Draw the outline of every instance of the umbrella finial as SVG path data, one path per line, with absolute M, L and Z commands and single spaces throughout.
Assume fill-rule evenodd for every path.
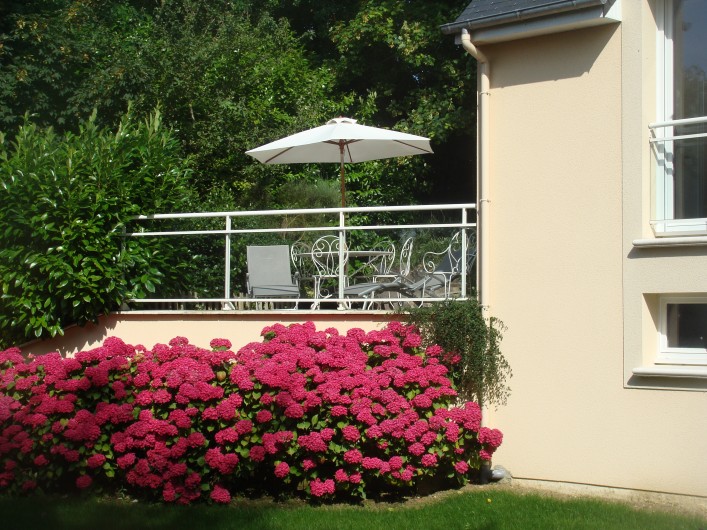
M 341 117 L 331 119 L 325 124 L 327 125 L 331 125 L 344 123 L 353 124 L 357 123 L 356 119 L 349 118 L 340 116 Z

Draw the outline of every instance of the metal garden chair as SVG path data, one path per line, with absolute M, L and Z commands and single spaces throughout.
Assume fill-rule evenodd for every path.
M 271 245 L 267 246 L 247 246 L 247 280 L 248 296 L 255 298 L 299 298 L 301 294 L 297 275 L 293 276 L 290 265 L 290 248 L 286 245 Z

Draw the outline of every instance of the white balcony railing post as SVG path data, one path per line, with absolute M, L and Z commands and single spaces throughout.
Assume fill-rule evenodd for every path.
M 231 288 L 230 284 L 231 266 L 231 216 L 226 214 L 225 221 L 225 262 L 224 269 L 225 267 L 224 276 L 224 298 L 227 300 L 231 298 Z M 223 309 L 230 309 L 230 305 L 228 302 L 223 304 Z
M 462 253 L 461 276 L 461 296 L 465 297 L 467 292 L 466 288 L 467 270 L 467 233 L 466 229 L 467 219 L 467 209 L 463 207 L 461 211 L 462 215 L 461 221 L 462 227 Z
M 339 253 L 338 257 L 339 263 L 338 271 L 339 275 L 338 282 L 338 296 L 339 300 L 343 300 L 345 287 L 344 283 L 346 279 L 345 259 L 344 258 L 346 246 L 346 234 L 345 229 L 346 217 L 345 213 L 342 209 L 339 213 Z M 340 302 L 338 305 L 338 309 L 344 309 L 344 305 Z

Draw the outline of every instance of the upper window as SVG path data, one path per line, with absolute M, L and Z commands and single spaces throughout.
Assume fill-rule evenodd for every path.
M 660 311 L 660 351 L 657 361 L 661 363 L 682 364 L 707 364 L 707 298 L 700 296 L 687 297 L 671 296 L 665 296 L 661 298 Z
M 652 126 L 654 137 L 652 141 L 656 157 L 655 202 L 655 215 L 654 227 L 659 234 L 694 233 L 698 231 L 707 234 L 707 3 L 703 0 L 663 0 L 663 9 L 659 10 L 658 67 L 659 94 L 658 123 Z

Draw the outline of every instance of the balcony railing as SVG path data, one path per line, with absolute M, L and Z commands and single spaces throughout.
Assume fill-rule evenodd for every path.
M 472 269 L 474 259 L 460 259 L 458 268 L 446 288 L 438 291 L 374 294 L 372 299 L 353 296 L 346 289 L 356 283 L 371 281 L 371 274 L 381 273 L 367 256 L 373 255 L 384 256 L 392 265 L 386 280 L 413 284 L 431 272 L 435 259 L 442 260 L 452 241 L 459 247 L 460 256 L 475 257 L 476 209 L 473 203 L 469 204 L 249 211 L 161 214 L 135 217 L 124 233 L 125 238 L 158 238 L 172 249 L 178 248 L 183 264 L 191 266 L 179 291 L 150 293 L 150 297 L 128 299 L 130 309 L 253 309 L 276 308 L 319 309 L 384 309 L 395 304 L 437 302 L 450 297 L 467 298 L 476 286 Z M 323 235 L 335 236 L 346 251 L 335 253 L 337 276 L 327 279 L 326 294 L 314 290 L 314 273 L 310 263 L 311 252 L 304 252 L 299 260 L 292 259 L 291 266 L 300 283 L 300 298 L 255 297 L 248 295 L 246 247 L 256 245 L 285 245 L 306 248 Z M 406 277 L 394 279 L 399 274 L 400 254 L 405 241 L 413 241 L 409 271 L 402 270 Z M 373 248 L 389 250 L 372 252 Z
M 653 167 L 652 190 L 652 213 L 651 226 L 657 236 L 699 235 L 707 233 L 707 117 L 696 117 L 653 123 L 649 125 Z

